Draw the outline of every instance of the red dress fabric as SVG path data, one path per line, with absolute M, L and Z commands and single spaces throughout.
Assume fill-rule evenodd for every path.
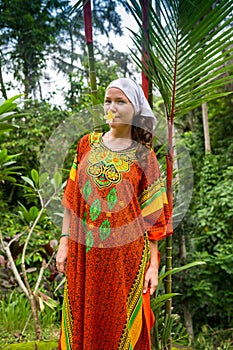
M 122 151 L 114 152 L 106 147 L 100 133 L 93 133 L 83 137 L 77 146 L 77 152 L 64 193 L 63 203 L 71 212 L 70 234 L 66 272 L 66 283 L 64 293 L 63 313 L 59 349 L 86 350 L 151 350 L 150 329 L 153 324 L 153 315 L 150 308 L 150 299 L 149 292 L 143 295 L 142 291 L 145 272 L 150 258 L 149 240 L 159 240 L 172 233 L 168 230 L 169 210 L 165 191 L 155 154 L 152 150 L 147 153 L 147 167 L 142 167 L 136 156 L 136 149 L 132 148 Z

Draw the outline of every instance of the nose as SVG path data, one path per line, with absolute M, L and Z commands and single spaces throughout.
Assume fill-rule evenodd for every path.
M 116 111 L 116 103 L 113 101 L 112 101 L 109 106 L 109 109 L 112 111 Z

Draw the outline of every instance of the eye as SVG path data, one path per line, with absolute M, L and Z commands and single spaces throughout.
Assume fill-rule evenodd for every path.
M 104 103 L 106 104 L 110 104 L 112 102 L 108 99 L 106 99 Z

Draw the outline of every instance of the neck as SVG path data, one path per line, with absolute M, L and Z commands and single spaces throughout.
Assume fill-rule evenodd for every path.
M 120 128 L 111 128 L 109 131 L 109 136 L 114 139 L 117 138 L 121 138 L 121 139 L 125 138 L 126 139 L 130 139 L 132 138 L 131 133 L 131 126 L 127 127 L 126 129 L 125 125 L 122 129 Z

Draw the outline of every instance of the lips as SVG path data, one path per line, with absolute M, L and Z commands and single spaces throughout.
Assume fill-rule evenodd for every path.
M 109 122 L 117 122 L 121 120 L 121 118 L 117 116 L 116 116 Z

